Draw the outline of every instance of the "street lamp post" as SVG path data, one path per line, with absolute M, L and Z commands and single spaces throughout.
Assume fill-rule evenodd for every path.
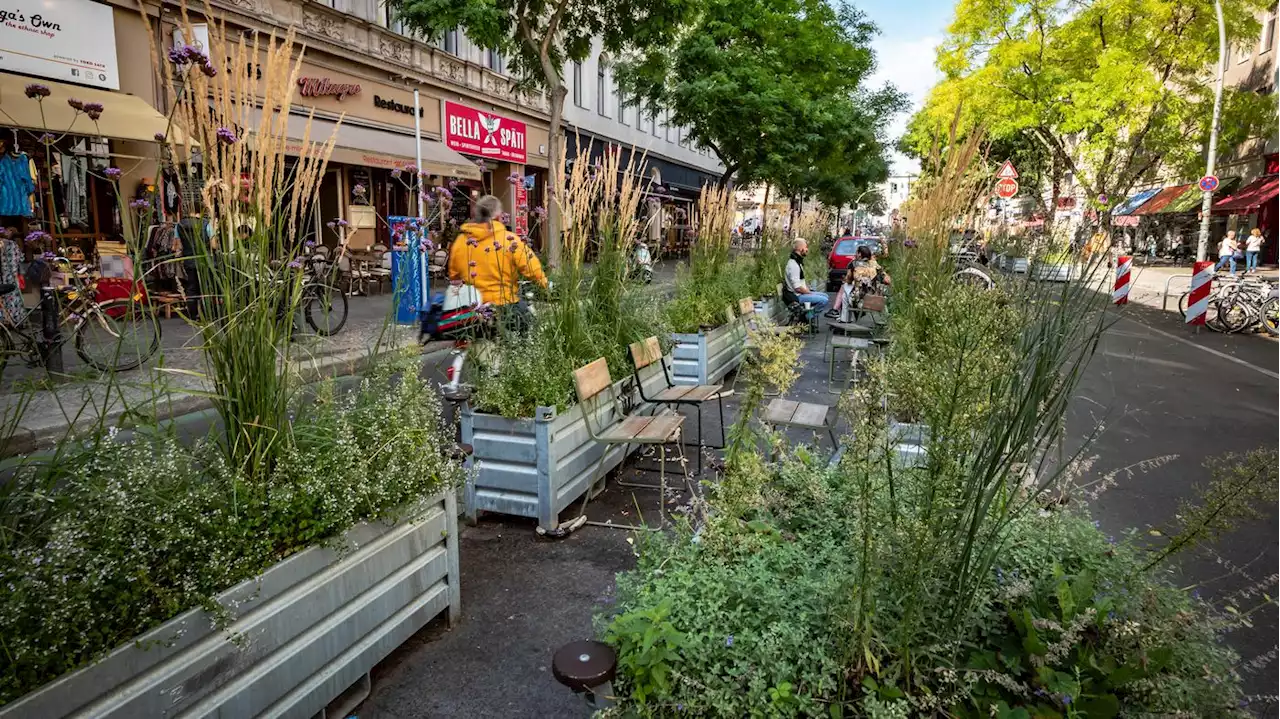
M 868 188 L 855 199 L 854 206 L 854 211 L 853 234 L 855 237 L 859 236 L 859 213 L 860 201 L 867 193 L 871 192 L 874 188 Z
M 1215 0 L 1215 9 L 1218 25 L 1219 47 L 1214 106 L 1206 162 L 1206 176 L 1214 175 L 1217 147 L 1218 125 L 1219 125 L 1226 58 L 1226 39 L 1221 0 Z M 1197 253 L 1197 262 L 1205 261 L 1207 254 L 1213 191 L 1205 191 L 1203 195 Z

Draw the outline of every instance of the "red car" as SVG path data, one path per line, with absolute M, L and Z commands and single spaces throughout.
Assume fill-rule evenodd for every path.
M 832 292 L 838 290 L 845 274 L 851 264 L 856 257 L 858 246 L 868 246 L 874 255 L 881 255 L 883 251 L 883 246 L 879 237 L 844 237 L 836 240 L 828 259 L 828 277 L 826 283 L 826 292 Z

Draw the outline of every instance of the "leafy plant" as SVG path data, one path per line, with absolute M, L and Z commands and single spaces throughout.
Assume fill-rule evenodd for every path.
M 677 662 L 684 637 L 669 621 L 670 602 L 662 602 L 655 606 L 621 615 L 609 627 L 604 640 L 617 649 L 620 657 L 618 667 L 629 684 L 632 696 L 643 706 L 650 697 L 664 695 L 670 691 L 672 666 Z

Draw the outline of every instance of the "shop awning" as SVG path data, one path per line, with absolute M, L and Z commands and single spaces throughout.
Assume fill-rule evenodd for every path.
M 1192 185 L 1187 184 L 1163 188 L 1140 206 L 1133 210 L 1131 214 L 1137 216 L 1152 215 L 1158 213 L 1175 200 L 1184 194 Z
M 176 139 L 182 138 L 178 128 L 170 126 L 167 118 L 144 100 L 134 95 L 9 74 L 0 72 L 0 125 L 12 126 L 38 132 L 49 132 L 58 136 L 65 133 L 83 136 L 147 142 L 154 143 L 156 134 L 167 134 Z M 97 122 L 66 104 L 70 98 L 86 103 L 100 103 L 104 109 Z M 28 84 L 37 84 L 49 88 L 51 94 L 40 101 L 25 96 L 25 89 Z
M 345 121 L 341 123 L 302 115 L 291 114 L 287 120 L 286 134 L 295 144 L 286 145 L 285 151 L 293 155 L 301 151 L 301 139 L 306 135 L 307 125 L 310 120 L 310 141 L 324 143 L 337 131 L 337 135 L 330 162 L 388 169 L 400 168 L 416 162 L 415 142 L 412 135 L 351 124 Z M 421 169 L 430 174 L 464 179 L 481 180 L 480 170 L 472 161 L 435 140 L 423 137 Z M 261 109 L 256 109 L 248 117 L 249 132 L 260 125 Z
M 1202 208 L 1203 194 L 1196 185 L 1187 191 L 1161 210 L 1161 214 L 1192 213 L 1198 212 Z M 1233 191 L 1240 183 L 1240 178 L 1236 176 L 1220 178 L 1219 188 L 1215 192 L 1215 196 L 1220 198 L 1225 197 Z
M 1144 203 L 1155 195 L 1160 192 L 1160 188 L 1153 188 L 1140 191 L 1131 196 L 1123 203 L 1112 210 L 1111 216 L 1120 216 L 1129 215 Z
M 1214 205 L 1213 214 L 1249 214 L 1265 203 L 1274 202 L 1280 192 L 1280 179 L 1275 175 L 1261 177 L 1250 183 L 1231 195 L 1224 198 Z

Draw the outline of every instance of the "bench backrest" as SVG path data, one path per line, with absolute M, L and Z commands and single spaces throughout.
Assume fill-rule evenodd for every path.
M 739 300 L 739 314 L 743 317 L 747 317 L 755 312 L 755 306 L 753 300 L 749 298 L 743 298 Z
M 642 341 L 629 344 L 630 357 L 634 367 L 637 371 L 649 366 L 661 359 L 661 347 L 656 337 L 649 337 Z
M 612 382 L 606 360 L 602 357 L 574 371 L 575 388 L 579 402 L 584 404 L 611 386 Z
M 726 323 L 732 325 L 736 321 L 737 317 L 732 306 L 730 305 L 725 307 L 726 319 Z

